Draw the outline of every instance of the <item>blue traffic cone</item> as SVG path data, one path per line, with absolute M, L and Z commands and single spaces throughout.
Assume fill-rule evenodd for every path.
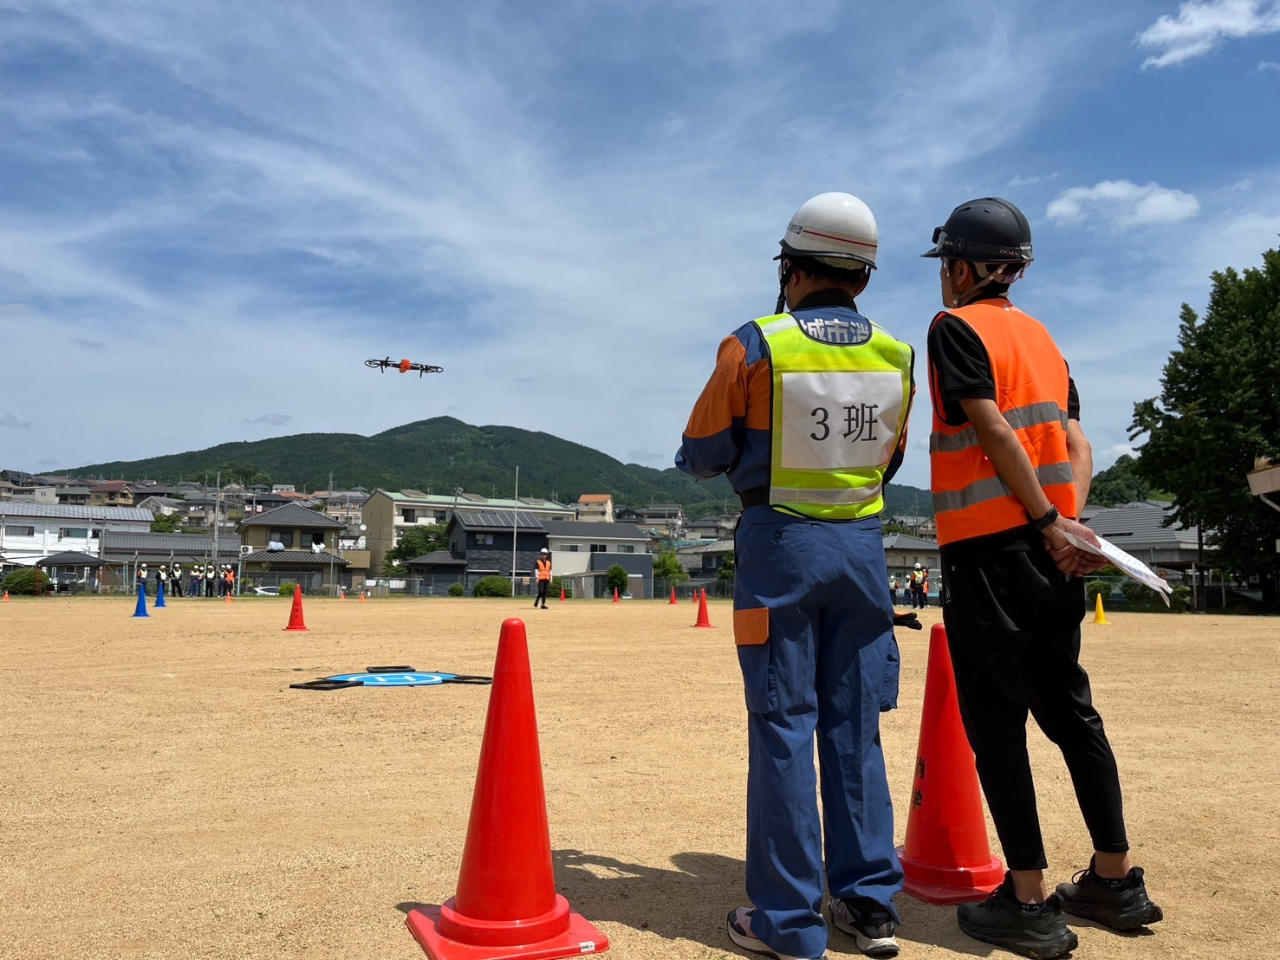
M 162 581 L 157 583 L 157 589 L 156 600 L 154 604 L 154 608 L 166 608 L 164 582 Z
M 145 588 L 142 584 L 139 584 L 137 596 L 138 596 L 136 610 L 133 617 L 149 617 L 147 610 Z

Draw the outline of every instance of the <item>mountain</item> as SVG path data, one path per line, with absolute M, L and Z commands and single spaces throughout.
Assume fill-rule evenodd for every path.
M 582 493 L 612 493 L 617 503 L 638 506 L 654 502 L 680 502 L 694 518 L 737 506 L 737 499 L 725 478 L 698 482 L 672 467 L 662 470 L 637 464 L 625 464 L 594 449 L 544 433 L 503 426 L 472 426 L 450 417 L 439 417 L 403 425 L 369 437 L 352 434 L 316 433 L 223 444 L 208 449 L 134 461 L 91 464 L 65 472 L 78 477 L 117 477 L 163 481 L 202 480 L 221 468 L 224 481 L 292 483 L 302 490 L 326 489 L 332 472 L 337 488 L 419 489 L 442 493 L 458 488 L 485 495 L 510 496 L 516 466 L 520 466 L 520 494 L 572 502 Z M 907 486 L 891 485 L 888 489 L 889 514 L 911 514 L 918 505 L 921 515 L 932 514 L 928 492 Z

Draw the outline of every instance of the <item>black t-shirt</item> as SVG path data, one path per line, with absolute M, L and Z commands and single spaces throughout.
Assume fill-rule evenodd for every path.
M 932 325 L 928 335 L 928 359 L 934 374 L 935 406 L 941 401 L 940 418 L 949 425 L 958 426 L 969 421 L 959 402 L 966 399 L 996 399 L 995 383 L 986 349 L 977 334 L 959 318 L 946 313 Z M 1074 380 L 1069 377 L 1068 419 L 1080 419 L 1080 404 Z

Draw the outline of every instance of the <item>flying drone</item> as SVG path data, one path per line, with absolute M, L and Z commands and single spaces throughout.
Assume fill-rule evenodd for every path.
M 420 377 L 426 373 L 438 373 L 443 372 L 443 367 L 425 364 L 414 363 L 407 359 L 403 359 L 398 362 L 392 361 L 389 357 L 381 360 L 371 359 L 366 361 L 366 366 L 385 372 L 389 369 L 396 369 L 402 374 L 412 371 L 418 371 Z

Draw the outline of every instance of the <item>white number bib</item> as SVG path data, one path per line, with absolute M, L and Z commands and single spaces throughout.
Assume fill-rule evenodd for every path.
M 782 391 L 782 469 L 831 470 L 874 467 L 889 463 L 903 404 L 902 376 L 896 372 L 853 372 L 783 373 L 781 377 Z

